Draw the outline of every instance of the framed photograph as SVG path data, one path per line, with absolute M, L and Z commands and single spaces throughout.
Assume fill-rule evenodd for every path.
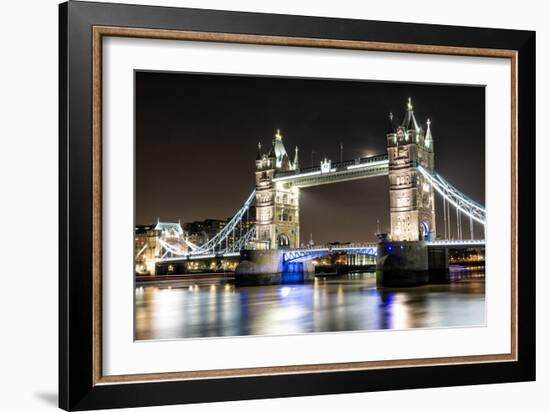
M 60 398 L 61 409 L 79 410 L 535 380 L 535 32 L 70 1 L 60 5 Z

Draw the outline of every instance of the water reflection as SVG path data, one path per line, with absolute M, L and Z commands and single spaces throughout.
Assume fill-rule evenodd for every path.
M 172 339 L 177 338 L 254 335 L 282 335 L 315 332 L 346 331 L 432 327 L 476 326 L 485 324 L 485 282 L 481 272 L 456 275 L 452 283 L 403 289 L 376 289 L 374 273 L 355 274 L 337 278 L 316 278 L 313 283 L 247 287 L 236 287 L 228 280 L 207 280 L 201 281 L 183 280 L 157 284 L 141 284 L 136 289 L 136 339 Z

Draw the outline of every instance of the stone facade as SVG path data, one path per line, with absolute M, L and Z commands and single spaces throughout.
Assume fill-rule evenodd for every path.
M 135 255 L 135 272 L 139 274 L 146 274 L 155 275 L 155 266 L 154 262 L 158 255 L 160 248 L 158 241 L 159 235 L 159 231 L 155 229 L 155 225 L 141 225 L 135 227 L 134 257 Z
M 297 148 L 294 161 L 290 161 L 285 149 L 280 132 L 278 129 L 269 152 L 262 154 L 261 145 L 258 145 L 258 154 L 256 158 L 255 178 L 256 182 L 256 219 L 257 247 L 267 249 L 298 248 L 300 243 L 299 222 L 299 190 L 283 184 L 272 182 L 277 171 L 285 172 L 297 169 Z
M 414 115 L 412 102 L 409 98 L 406 112 L 402 123 L 398 125 L 391 113 L 390 116 L 390 127 L 387 134 L 387 146 L 389 162 L 390 204 L 390 221 L 391 227 L 390 236 L 393 241 L 413 241 L 435 239 L 436 233 L 434 195 L 433 188 L 417 170 L 417 166 L 421 165 L 429 171 L 433 171 L 434 165 L 433 139 L 430 128 L 430 123 L 428 119 L 426 131 L 418 124 Z

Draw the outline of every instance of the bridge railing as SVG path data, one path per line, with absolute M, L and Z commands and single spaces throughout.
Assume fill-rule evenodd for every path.
M 337 171 L 346 170 L 349 166 L 360 165 L 386 160 L 388 158 L 387 154 L 381 154 L 379 155 L 350 159 L 339 162 L 331 162 L 331 168 Z M 314 166 L 302 167 L 292 171 L 285 171 L 276 173 L 276 178 L 278 178 L 309 173 L 322 171 L 320 165 L 316 165 Z
M 353 254 L 366 254 L 371 256 L 375 256 L 377 252 L 377 245 L 374 243 L 349 243 L 351 244 L 329 245 L 319 245 L 296 249 L 289 249 L 284 252 L 283 256 L 283 260 L 285 263 L 299 260 L 306 258 L 311 258 L 318 257 L 335 252 L 350 252 Z
M 427 246 L 446 245 L 450 246 L 457 245 L 457 246 L 464 245 L 485 245 L 485 240 L 483 239 L 444 239 L 440 240 L 435 240 L 426 242 Z
M 288 251 L 316 251 L 335 250 L 339 250 L 356 249 L 376 247 L 378 243 L 374 242 L 356 242 L 354 243 L 327 244 L 317 245 L 306 245 L 306 246 L 294 249 L 288 249 Z

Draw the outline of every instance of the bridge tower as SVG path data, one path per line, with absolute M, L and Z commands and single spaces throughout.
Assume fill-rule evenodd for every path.
M 273 182 L 276 173 L 296 170 L 298 166 L 298 151 L 296 147 L 294 161 L 290 160 L 283 143 L 283 138 L 279 130 L 277 130 L 270 149 L 268 153 L 263 153 L 259 142 L 255 168 L 256 186 L 256 230 L 258 247 L 268 249 L 299 248 L 300 240 L 299 207 L 299 189 L 282 184 Z
M 391 239 L 395 241 L 413 241 L 435 239 L 436 233 L 434 194 L 433 188 L 425 178 L 417 171 L 418 164 L 432 172 L 434 168 L 434 145 L 430 127 L 430 122 L 428 118 L 426 131 L 418 124 L 414 114 L 412 100 L 409 98 L 405 115 L 401 124 L 397 124 L 395 117 L 390 112 L 390 125 L 387 134 L 387 146 L 389 163 L 390 203 Z

